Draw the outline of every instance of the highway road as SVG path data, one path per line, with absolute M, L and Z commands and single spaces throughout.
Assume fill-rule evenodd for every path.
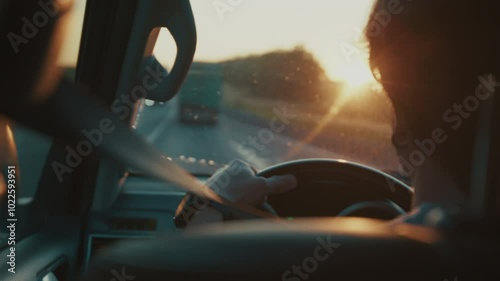
M 363 163 L 383 169 L 395 169 L 396 158 L 393 150 L 388 142 L 384 143 L 383 148 L 367 141 L 339 137 L 329 141 L 322 139 L 322 134 L 314 142 L 306 143 L 301 141 L 303 135 L 307 133 L 292 135 L 289 132 L 294 130 L 284 130 L 280 133 L 272 128 L 281 127 L 285 124 L 273 125 L 268 121 L 258 121 L 249 114 L 241 114 L 229 109 L 223 109 L 215 126 L 196 124 L 186 124 L 179 121 L 177 102 L 173 100 L 163 105 L 143 106 L 138 117 L 137 129 L 140 134 L 146 137 L 148 141 L 172 158 L 185 157 L 192 157 L 199 159 L 213 160 L 218 163 L 226 163 L 236 158 L 241 159 L 251 164 L 258 170 L 288 160 L 307 158 L 328 158 L 343 159 Z M 294 127 L 294 119 L 286 126 Z

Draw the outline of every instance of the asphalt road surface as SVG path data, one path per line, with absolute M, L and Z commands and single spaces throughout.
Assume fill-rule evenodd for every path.
M 173 100 L 165 104 L 156 104 L 152 106 L 144 106 L 138 117 L 137 130 L 153 144 L 167 155 L 174 158 L 181 157 L 193 157 L 197 159 L 213 160 L 218 163 L 226 163 L 236 158 L 241 159 L 251 164 L 258 170 L 287 160 L 307 158 L 329 158 L 344 159 L 363 163 L 383 169 L 394 169 L 394 156 L 389 153 L 373 148 L 373 144 L 358 141 L 357 145 L 362 148 L 347 152 L 330 150 L 313 144 L 305 144 L 299 139 L 289 134 L 278 132 L 272 129 L 284 125 L 273 126 L 268 122 L 256 122 L 252 117 L 237 115 L 227 109 L 222 110 L 216 125 L 188 124 L 179 121 L 177 101 Z M 339 138 L 334 141 L 339 145 L 346 147 L 356 142 L 356 140 Z M 380 154 L 373 157 L 366 157 L 364 150 L 376 151 Z M 293 127 L 293 122 L 287 125 Z M 294 151 L 293 155 L 289 154 Z

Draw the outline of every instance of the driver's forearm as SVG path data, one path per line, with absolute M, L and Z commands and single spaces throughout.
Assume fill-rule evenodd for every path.
M 223 215 L 217 210 L 213 208 L 209 207 L 202 210 L 201 210 L 196 214 L 194 216 L 191 220 L 186 228 L 188 228 L 191 226 L 198 226 L 203 224 L 210 223 L 222 222 L 223 220 Z

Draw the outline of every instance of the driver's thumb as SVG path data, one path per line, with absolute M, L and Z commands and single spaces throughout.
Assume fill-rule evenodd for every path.
M 290 191 L 296 187 L 297 185 L 297 179 L 294 175 L 288 174 L 290 175 L 284 175 L 274 176 L 267 178 L 266 177 L 266 182 L 271 191 L 270 193 L 280 193 Z

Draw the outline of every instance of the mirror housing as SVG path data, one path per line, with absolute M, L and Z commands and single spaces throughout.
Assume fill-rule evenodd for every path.
M 163 102 L 167 101 L 174 97 L 179 90 L 191 66 L 196 48 L 197 40 L 196 28 L 194 18 L 189 0 L 152 0 L 148 1 L 138 1 L 134 22 L 129 39 L 124 65 L 120 78 L 121 80 L 118 93 L 130 92 L 130 88 L 133 86 L 132 82 L 136 80 L 142 60 L 147 41 L 152 30 L 159 27 L 164 27 L 168 29 L 172 36 L 177 47 L 177 54 L 172 69 L 162 82 L 152 91 L 148 91 L 146 98 L 154 101 Z

